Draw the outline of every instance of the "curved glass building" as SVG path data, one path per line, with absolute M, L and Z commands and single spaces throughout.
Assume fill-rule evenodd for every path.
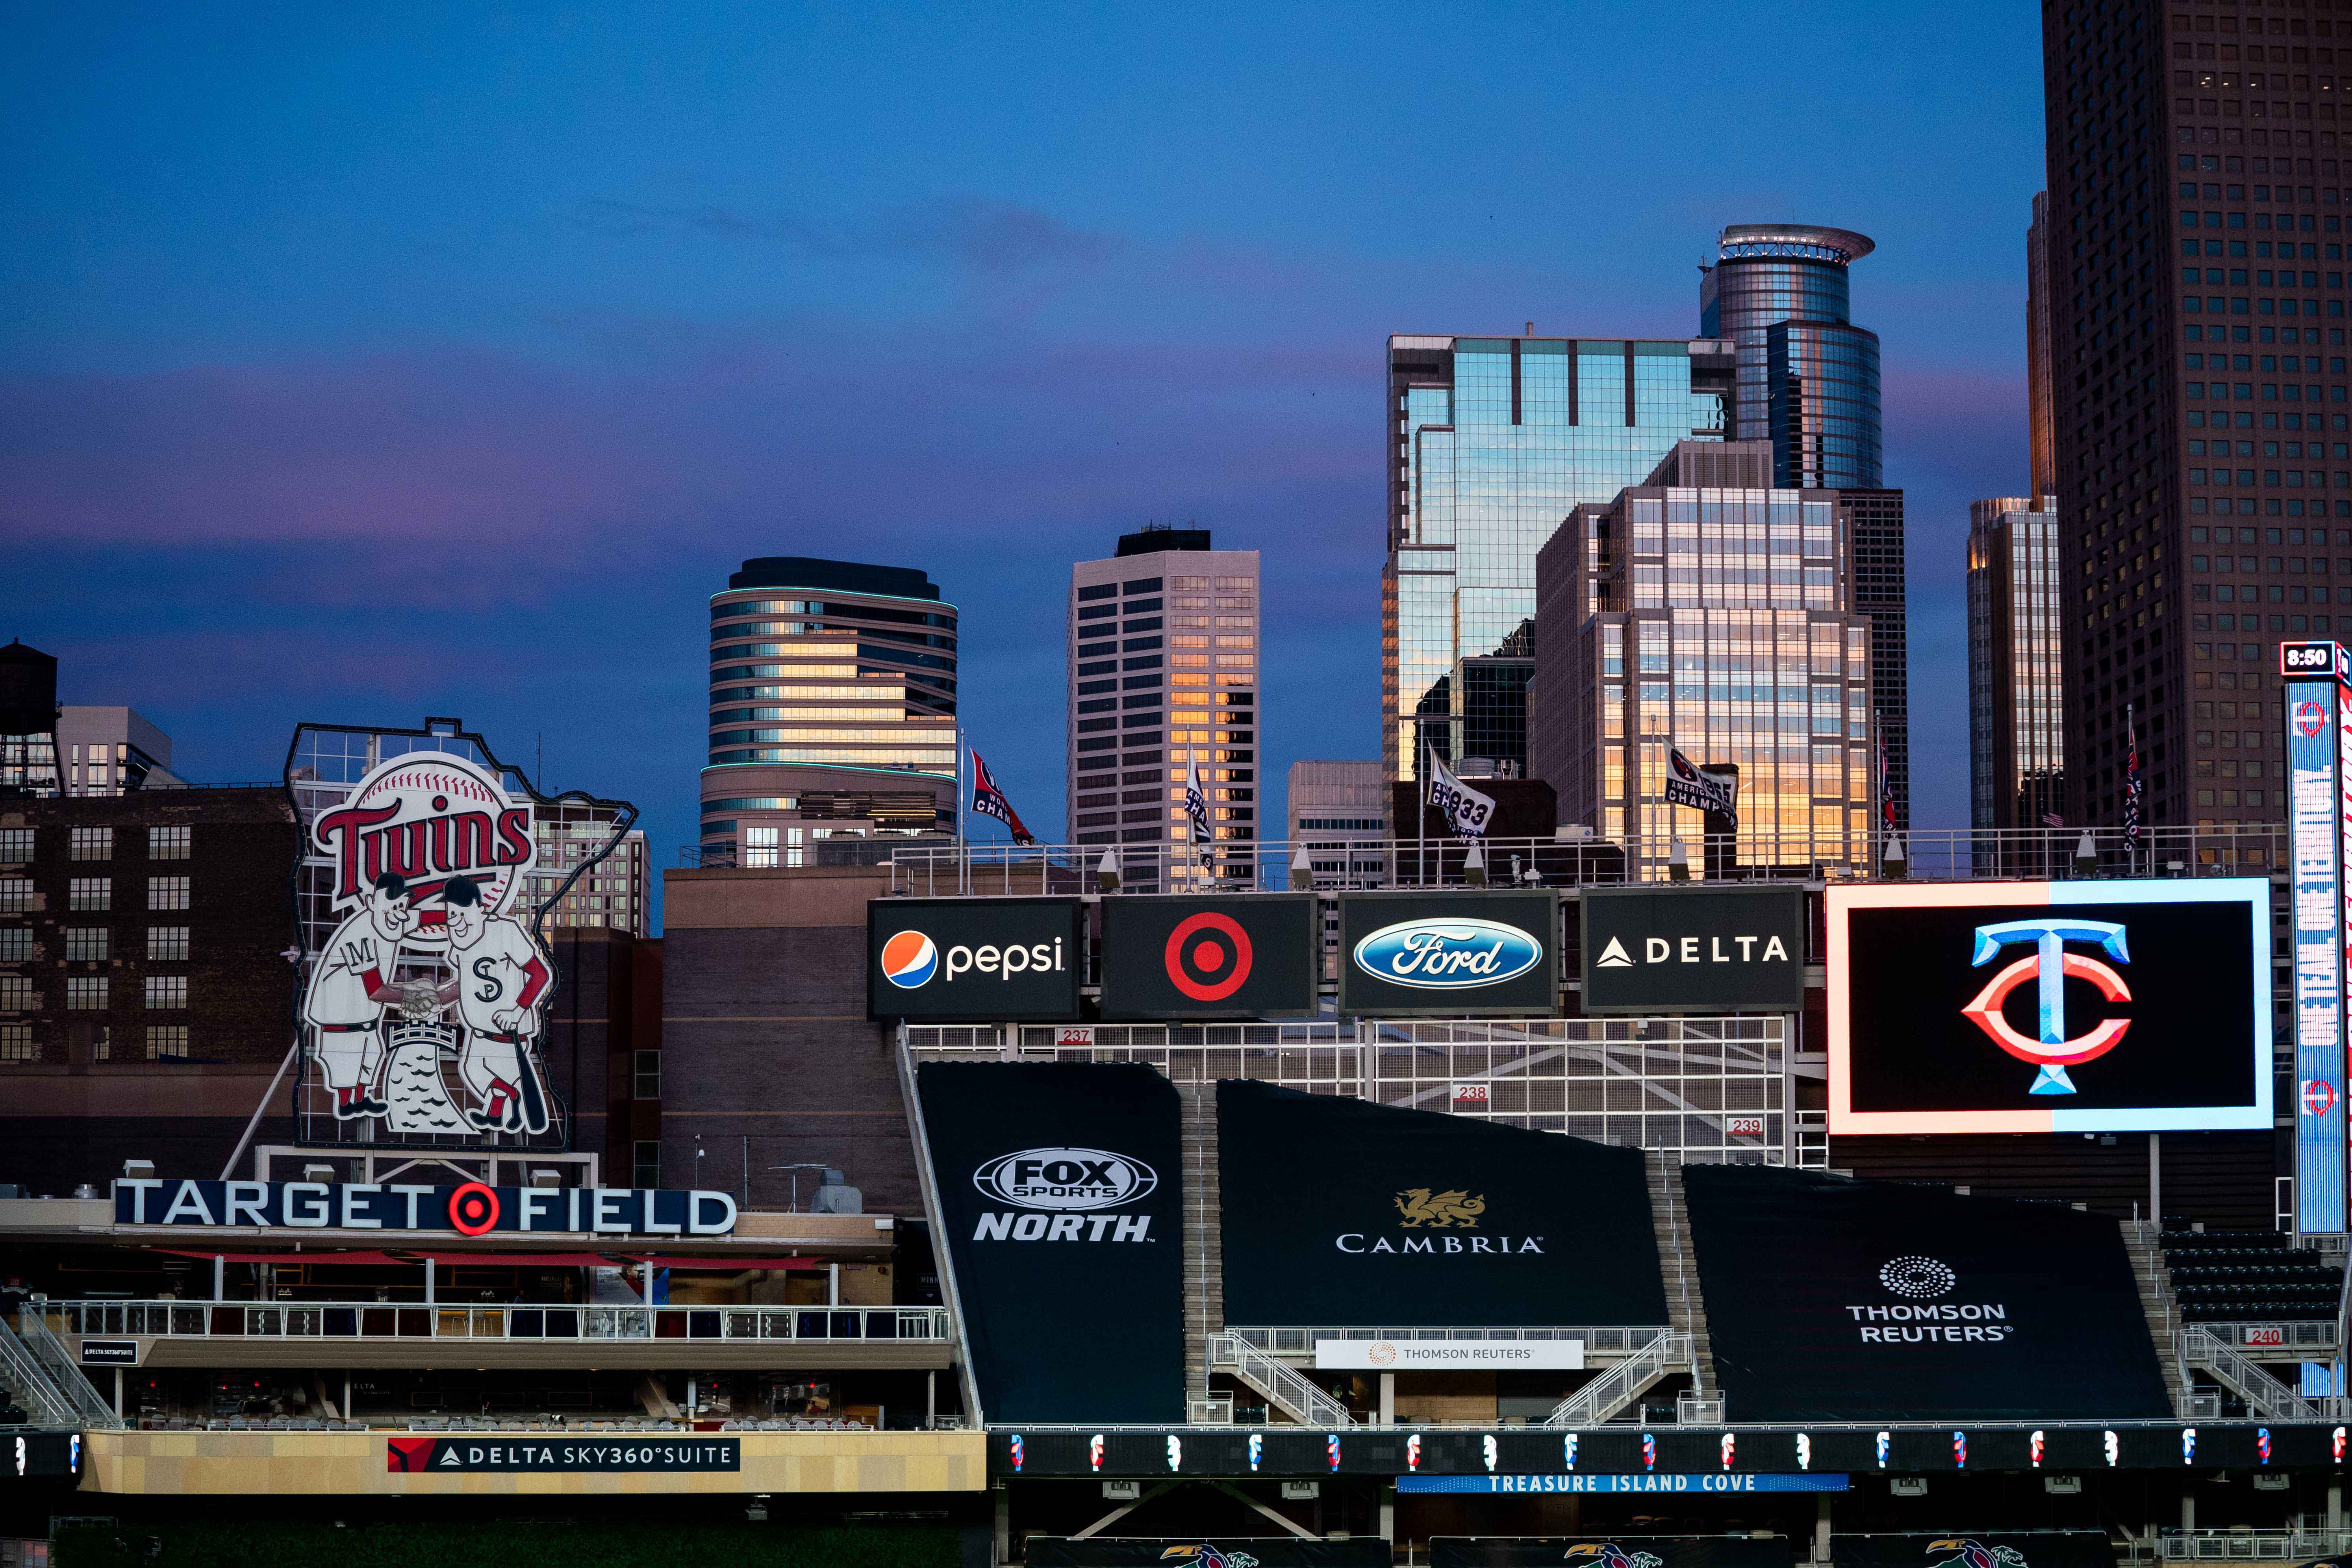
M 1851 323 L 1847 268 L 1875 247 L 1861 233 L 1818 225 L 1732 225 L 1720 232 L 1718 260 L 1702 273 L 1701 334 L 1737 343 L 1734 439 L 1773 442 L 1776 487 L 1876 489 L 1882 482 L 1878 342 L 1874 334 Z
M 710 603 L 709 763 L 701 773 L 700 851 L 706 864 L 767 866 L 860 862 L 884 854 L 890 837 L 953 830 L 957 794 L 957 610 L 921 571 L 796 557 L 749 559 Z

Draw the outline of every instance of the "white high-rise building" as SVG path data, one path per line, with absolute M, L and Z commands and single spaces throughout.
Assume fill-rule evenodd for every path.
M 1190 885 L 1205 878 L 1255 879 L 1258 826 L 1260 562 L 1257 551 L 1215 550 L 1207 529 L 1150 527 L 1120 538 L 1115 557 L 1074 565 L 1069 605 L 1068 837 L 1073 843 L 1118 846 L 1129 885 Z M 1186 784 L 1198 780 L 1215 837 L 1211 847 L 1194 847 L 1185 805 Z M 1158 876 L 1163 861 L 1171 868 L 1164 884 Z

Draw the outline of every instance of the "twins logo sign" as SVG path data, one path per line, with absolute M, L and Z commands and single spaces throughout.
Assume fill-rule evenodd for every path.
M 2028 1092 L 2036 1095 L 2076 1093 L 2064 1068 L 2096 1058 L 2116 1047 L 2131 1026 L 2128 1018 L 2109 1018 L 2078 1037 L 2068 1037 L 2064 979 L 2069 976 L 2090 983 L 2107 1002 L 2130 1001 L 2131 992 L 2120 974 L 2106 963 L 2064 950 L 2066 942 L 2095 943 L 2117 963 L 2129 963 L 2125 925 L 2110 921 L 2046 918 L 2007 921 L 1977 927 L 1973 964 L 1983 966 L 2011 944 L 2033 943 L 2037 952 L 2004 967 L 1962 1011 L 2005 1052 L 2041 1068 Z M 2031 975 L 2037 982 L 2038 1038 L 2029 1038 L 2009 1024 L 2002 1012 L 2006 998 Z
M 320 800 L 316 767 L 289 772 L 289 784 L 309 822 L 299 875 L 311 948 L 299 1008 L 307 1090 L 338 1123 L 375 1123 L 373 1134 L 340 1130 L 331 1141 L 390 1134 L 466 1140 L 562 1137 L 561 1114 L 547 1087 L 538 1047 L 556 979 L 555 965 L 529 924 L 522 895 L 538 863 L 537 796 L 469 737 L 436 734 L 433 743 L 470 750 L 404 750 L 364 771 L 340 801 Z M 565 798 L 606 813 L 613 831 L 596 854 L 572 867 L 572 879 L 602 858 L 636 815 L 625 804 Z M 309 729 L 298 735 L 297 756 L 326 751 Z M 370 752 L 387 750 L 388 732 L 370 732 Z M 321 937 L 313 909 L 338 922 Z

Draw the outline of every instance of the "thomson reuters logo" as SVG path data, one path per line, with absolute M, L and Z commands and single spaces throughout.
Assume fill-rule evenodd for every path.
M 1956 1271 L 1938 1260 L 1922 1256 L 1904 1256 L 1888 1260 L 1879 1270 L 1879 1280 L 1890 1292 L 1915 1300 L 1925 1300 L 1946 1294 L 1952 1289 L 1957 1281 Z
M 1254 961 L 1254 946 L 1237 921 L 1220 913 L 1205 911 L 1189 916 L 1173 930 L 1165 946 L 1163 956 L 1166 976 L 1181 994 L 1198 1002 L 1216 1002 L 1231 997 L 1249 977 Z
M 939 967 L 938 950 L 929 937 L 920 931 L 902 931 L 887 939 L 881 956 L 881 965 L 885 979 L 902 989 L 915 989 L 926 984 L 937 973 Z

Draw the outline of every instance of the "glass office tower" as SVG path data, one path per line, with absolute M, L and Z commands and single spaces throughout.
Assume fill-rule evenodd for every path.
M 2038 507 L 2026 498 L 1995 498 L 1972 501 L 1967 573 L 1970 708 L 1971 825 L 1979 829 L 2034 828 L 2063 810 L 2061 630 L 2064 610 L 2058 574 L 2059 536 L 2054 498 L 2044 496 Z
M 1850 263 L 1872 252 L 1874 243 L 1859 233 L 1819 225 L 1730 225 L 1720 233 L 1718 260 L 1701 276 L 1702 336 L 1731 339 L 1738 346 L 1738 363 L 1733 439 L 1773 441 L 1776 484 L 1785 488 L 1878 489 L 1882 482 L 1878 345 L 1876 336 L 1851 322 L 1847 270 Z
M 1535 556 L 1575 506 L 1604 503 L 1643 479 L 1679 440 L 1722 438 L 1727 429 L 1734 357 L 1729 342 L 1522 337 L 1395 336 L 1391 338 L 1390 554 L 1383 579 L 1383 756 L 1393 778 L 1419 779 L 1423 744 L 1445 759 L 1477 753 L 1519 768 L 1525 766 L 1525 687 L 1531 660 L 1528 629 L 1535 612 Z

